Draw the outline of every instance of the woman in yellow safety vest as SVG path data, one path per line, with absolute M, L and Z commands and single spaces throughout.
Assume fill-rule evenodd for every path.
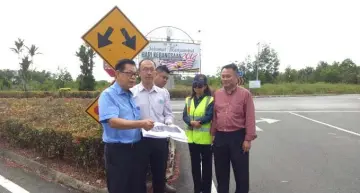
M 191 97 L 187 97 L 185 101 L 185 107 L 183 113 L 183 120 L 185 123 L 185 131 L 188 139 L 189 149 L 191 160 L 192 173 L 194 186 L 194 193 L 211 193 L 212 177 L 212 138 L 210 132 L 211 122 L 213 115 L 213 110 L 214 100 L 207 82 L 207 77 L 202 74 L 197 74 L 194 79 L 192 85 L 192 93 Z

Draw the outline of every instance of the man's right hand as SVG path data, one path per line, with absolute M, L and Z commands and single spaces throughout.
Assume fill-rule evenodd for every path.
M 151 119 L 145 119 L 147 120 L 142 120 L 142 124 L 143 126 L 141 127 L 147 131 L 150 130 L 154 127 L 154 121 L 150 120 Z

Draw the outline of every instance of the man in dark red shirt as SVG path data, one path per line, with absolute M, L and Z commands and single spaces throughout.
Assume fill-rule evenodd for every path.
M 255 130 L 255 109 L 251 93 L 246 89 L 238 86 L 238 67 L 234 64 L 230 64 L 223 67 L 221 71 L 221 79 L 223 87 L 214 93 L 214 116 L 212 122 L 211 133 L 213 137 L 213 146 L 216 178 L 218 183 L 218 193 L 229 193 L 230 162 L 232 163 L 235 181 L 236 183 L 236 193 L 249 193 L 249 152 L 251 145 L 251 141 L 257 137 Z

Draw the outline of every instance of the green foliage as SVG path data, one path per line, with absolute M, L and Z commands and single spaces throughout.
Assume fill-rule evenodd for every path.
M 346 59 L 341 62 L 335 62 L 330 65 L 323 61 L 319 62 L 316 68 L 311 67 L 307 66 L 304 68 L 298 70 L 292 69 L 290 65 L 281 73 L 278 71 L 280 64 L 276 51 L 268 45 L 264 44 L 259 52 L 259 55 L 256 55 L 253 60 L 251 56 L 247 56 L 244 60 L 238 64 L 240 70 L 241 70 L 245 73 L 244 77 L 246 81 L 252 80 L 256 80 L 256 69 L 258 69 L 258 76 L 262 84 L 271 83 L 288 83 L 292 82 L 303 83 L 314 83 L 318 82 L 335 83 L 358 84 L 360 83 L 360 66 L 358 66 L 350 59 Z
M 49 91 L 30 91 L 26 92 L 18 91 L 6 91 L 0 92 L 0 98 L 27 98 L 25 97 L 32 98 L 46 98 L 50 97 L 55 98 L 95 98 L 100 95 L 100 91 L 64 91 L 68 89 L 61 89 L 57 92 L 58 91 L 47 92 Z
M 15 47 L 9 49 L 12 51 L 16 54 L 17 54 L 20 66 L 20 70 L 18 71 L 18 75 L 21 81 L 23 90 L 26 91 L 28 90 L 28 85 L 26 84 L 32 80 L 31 71 L 33 71 L 32 67 L 31 69 L 31 64 L 34 64 L 34 56 L 42 53 L 38 52 L 37 52 L 39 48 L 34 45 L 32 45 L 29 47 L 24 44 L 24 40 L 19 38 L 18 39 L 15 43 Z M 24 53 L 24 46 L 27 50 L 27 53 Z
M 324 83 L 320 82 L 318 83 L 311 84 L 299 83 L 293 83 L 271 84 L 265 84 L 260 87 L 262 88 L 256 89 L 251 89 L 253 95 L 302 95 L 325 94 L 359 94 L 360 92 L 360 85 L 348 84 L 336 84 Z
M 330 66 L 327 62 L 320 61 L 316 68 L 310 67 L 306 67 L 299 70 L 291 69 L 291 66 L 287 67 L 284 73 L 281 73 L 277 80 L 278 83 L 283 82 L 288 82 L 309 83 L 324 82 L 333 84 L 337 83 L 352 84 L 360 84 L 360 66 L 356 66 L 356 65 L 351 59 L 346 59 L 340 63 L 338 62 L 334 62 Z
M 30 71 L 28 72 L 32 78 L 32 80 L 28 82 L 28 87 L 29 87 L 28 91 L 58 91 L 59 88 L 71 88 L 71 90 L 78 90 L 79 86 L 79 80 L 73 80 L 70 73 L 64 68 L 58 68 L 58 71 L 55 73 L 44 71 Z M 6 70 L 0 70 L 0 91 L 13 90 L 13 91 L 20 90 L 24 90 L 21 83 L 21 79 L 18 75 L 18 71 L 5 69 Z M 110 83 L 104 80 L 100 80 L 95 82 L 96 86 L 96 90 L 102 90 L 110 85 Z
M 95 89 L 95 79 L 92 74 L 90 75 L 85 76 L 83 75 L 79 75 L 78 79 L 77 79 L 79 83 L 79 91 L 94 91 Z
M 58 67 L 58 71 L 54 78 L 55 78 L 55 83 L 56 89 L 62 88 L 66 86 L 73 81 L 73 80 L 70 73 L 68 72 L 66 68 L 62 68 Z
M 94 60 L 95 56 L 95 52 L 90 46 L 86 45 L 81 45 L 78 52 L 76 52 L 76 56 L 79 57 L 81 64 L 80 66 L 81 72 L 77 79 L 79 82 L 79 90 L 82 91 L 91 91 L 95 90 L 95 79 L 93 75 Z
M 13 119 L 9 119 L 3 122 L 0 122 L 0 139 L 8 141 L 11 145 L 29 149 L 34 149 L 46 158 L 57 159 L 62 160 L 66 159 L 69 164 L 86 169 L 86 170 L 102 174 L 104 173 L 103 150 L 103 144 L 101 138 L 100 132 L 91 132 L 91 130 L 87 136 L 82 136 L 78 134 L 74 134 L 70 131 L 62 131 L 55 128 L 32 128 L 21 122 Z
M 86 169 L 88 173 L 93 173 L 100 177 L 104 177 L 104 162 L 103 160 L 104 148 L 101 137 L 102 131 L 101 126 L 85 113 L 84 110 L 93 99 L 61 98 L 50 98 L 35 98 L 19 99 L 11 98 L 1 99 L 1 106 L 5 108 L 0 112 L 0 140 L 8 142 L 10 145 L 20 147 L 24 149 L 32 149 L 41 154 L 43 158 L 53 159 L 59 161 L 65 161 L 66 164 L 81 168 Z
M 332 84 L 323 82 L 313 83 L 302 83 L 288 82 L 290 83 L 272 84 L 267 83 L 262 85 L 260 89 L 252 89 L 253 95 L 272 95 L 313 94 L 351 94 L 360 93 L 360 84 L 348 84 L 342 83 Z M 15 91 L 6 91 L 0 92 L 0 98 L 46 98 L 50 97 L 55 98 L 95 98 L 99 96 L 102 89 L 100 89 L 97 91 L 69 91 L 68 88 L 64 88 L 57 91 L 46 92 L 38 91 L 31 91 L 27 92 Z M 180 86 L 169 90 L 171 98 L 184 98 L 191 95 L 191 86 Z M 210 90 L 214 91 L 222 86 L 215 84 L 210 86 Z M 244 88 L 248 88 L 247 83 Z

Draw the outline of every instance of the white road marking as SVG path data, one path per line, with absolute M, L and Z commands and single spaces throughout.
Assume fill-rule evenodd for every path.
M 257 126 L 256 127 L 256 131 L 264 131 L 262 129 Z
M 319 121 L 310 118 L 296 113 L 292 112 L 289 113 L 292 114 L 296 116 L 301 117 L 308 120 L 324 125 L 338 130 L 352 134 L 360 137 L 360 134 L 355 132 L 351 131 L 335 126 Z
M 267 118 L 260 118 L 260 120 L 256 120 L 256 123 L 261 122 L 268 122 L 266 123 L 271 124 L 279 121 L 279 120 Z
M 214 183 L 214 181 L 212 181 L 211 192 L 212 193 L 218 193 Z
M 327 111 L 321 110 L 305 111 L 307 110 L 301 111 L 280 111 L 282 110 L 274 111 L 276 110 L 272 111 L 260 110 L 258 111 L 254 111 L 257 113 L 292 113 L 290 112 L 299 113 L 360 113 L 360 111 L 348 111 L 344 110 L 346 111 L 336 110 L 329 110 Z M 180 111 L 174 111 L 173 114 L 181 114 L 184 112 Z
M 0 186 L 4 187 L 4 188 L 13 193 L 29 193 L 29 192 L 16 184 L 11 181 L 0 175 Z
M 257 111 L 255 112 L 262 113 L 292 113 L 290 112 L 299 113 L 360 113 L 360 111 L 358 110 L 352 110 L 354 111 L 347 110 L 341 111 L 343 110 L 311 110 L 313 111 L 306 110 L 290 111 L 274 110 L 270 111 L 264 110 L 259 110 L 261 111 Z
M 214 183 L 214 180 L 212 180 L 211 191 L 211 193 L 218 193 L 216 187 Z M 202 172 L 202 164 L 200 164 L 201 166 L 201 174 Z

